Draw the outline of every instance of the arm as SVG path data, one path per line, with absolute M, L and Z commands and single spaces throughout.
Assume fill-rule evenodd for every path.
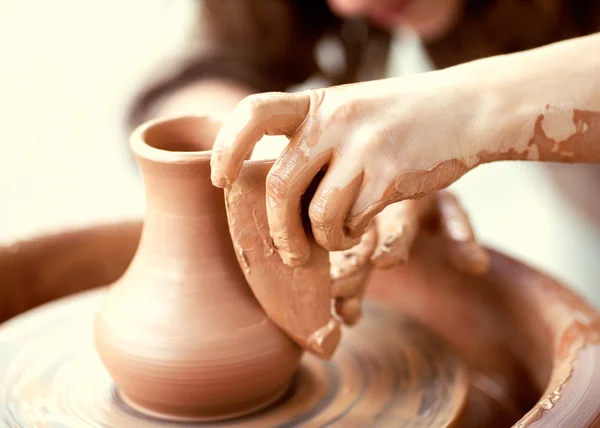
M 527 52 L 492 58 L 457 67 L 455 73 L 464 73 L 467 80 L 473 79 L 476 91 L 480 91 L 478 113 L 471 124 L 470 147 L 469 156 L 464 159 L 470 168 L 483 163 L 499 160 L 526 160 L 575 163 L 600 162 L 600 33 L 591 36 L 565 41 Z
M 327 170 L 310 204 L 309 211 L 313 233 L 320 245 L 330 250 L 343 250 L 353 246 L 375 216 L 388 205 L 398 201 L 419 198 L 448 186 L 475 166 L 497 160 L 535 160 L 577 162 L 600 162 L 600 35 L 593 35 L 517 54 L 489 58 L 442 70 L 417 75 L 307 91 L 294 94 L 271 93 L 248 97 L 238 105 L 218 136 L 211 159 L 213 184 L 223 187 L 235 180 L 243 159 L 262 135 L 290 135 L 290 143 L 274 165 L 267 180 L 268 207 L 267 211 L 272 238 L 287 264 L 302 264 L 308 257 L 306 236 L 299 226 L 298 211 L 301 195 L 320 170 Z

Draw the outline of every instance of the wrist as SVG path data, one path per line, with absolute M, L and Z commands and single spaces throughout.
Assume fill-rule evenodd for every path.
M 528 144 L 536 115 L 529 104 L 524 105 L 521 101 L 523 83 L 508 76 L 506 70 L 514 66 L 511 56 L 499 56 L 475 61 L 447 69 L 448 75 L 445 80 L 458 89 L 451 89 L 457 98 L 454 104 L 465 106 L 457 111 L 452 107 L 452 114 L 462 114 L 463 118 L 460 133 L 460 140 L 461 159 L 470 170 L 482 164 L 496 161 L 528 159 L 531 155 Z

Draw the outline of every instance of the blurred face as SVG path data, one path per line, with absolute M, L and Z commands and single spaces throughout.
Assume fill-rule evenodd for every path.
M 389 30 L 402 26 L 409 27 L 418 33 L 423 39 L 430 40 L 440 37 L 451 28 L 459 15 L 463 0 L 328 0 L 330 6 L 335 13 L 344 18 L 366 17 L 375 25 L 384 29 Z

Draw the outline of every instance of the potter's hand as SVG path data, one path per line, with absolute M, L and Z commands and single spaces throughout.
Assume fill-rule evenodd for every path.
M 475 274 L 480 274 L 487 270 L 489 262 L 488 254 L 476 241 L 469 219 L 457 199 L 451 193 L 444 191 L 439 191 L 417 200 L 407 200 L 390 205 L 377 216 L 378 240 L 372 260 L 376 267 L 384 268 L 403 263 L 408 260 L 411 248 L 419 232 L 423 230 L 444 235 L 448 240 L 450 258 L 459 269 Z
M 362 314 L 362 303 L 369 274 L 373 266 L 372 258 L 378 239 L 377 228 L 373 223 L 361 238 L 361 242 L 356 246 L 348 250 L 330 253 L 332 289 L 332 295 L 335 300 L 335 310 L 337 315 L 346 325 L 353 325 L 358 322 Z
M 272 168 L 267 179 L 267 214 L 272 238 L 283 260 L 290 265 L 302 265 L 308 258 L 308 241 L 303 229 L 299 207 L 302 194 L 320 170 L 327 170 L 310 204 L 309 213 L 313 232 L 318 244 L 331 251 L 344 250 L 356 245 L 372 218 L 390 203 L 423 195 L 447 186 L 467 171 L 461 156 L 467 153 L 465 131 L 469 116 L 467 91 L 448 90 L 450 83 L 443 79 L 422 76 L 390 79 L 295 93 L 269 93 L 250 96 L 240 103 L 221 130 L 214 146 L 211 162 L 213 184 L 224 188 L 236 179 L 243 161 L 263 135 L 287 135 L 291 141 Z M 454 98 L 442 94 L 451 93 Z

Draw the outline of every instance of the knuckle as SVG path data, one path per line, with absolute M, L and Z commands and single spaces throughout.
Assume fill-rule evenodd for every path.
M 243 99 L 238 105 L 238 108 L 244 112 L 248 113 L 254 116 L 259 114 L 262 108 L 265 103 L 263 99 L 262 94 L 252 94 Z

